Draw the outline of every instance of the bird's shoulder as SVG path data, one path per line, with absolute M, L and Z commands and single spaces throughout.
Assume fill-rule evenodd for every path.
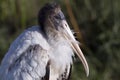
M 48 56 L 47 51 L 49 48 L 49 46 L 42 31 L 39 26 L 33 26 L 29 28 L 23 31 L 13 42 L 10 47 L 8 51 L 5 55 L 1 63 L 0 69 L 1 73 L 0 71 L 0 77 L 2 77 L 2 74 L 3 75 L 8 73 L 5 73 L 7 70 L 8 69 L 14 72 L 19 72 L 16 69 L 14 70 L 11 69 L 11 65 L 13 67 L 19 68 L 20 67 L 15 65 L 17 65 L 17 62 L 22 62 L 19 65 L 23 67 L 19 69 L 24 69 L 25 66 L 27 66 L 27 64 L 23 65 L 25 61 L 33 62 L 33 61 L 37 63 L 39 62 L 38 60 L 42 61 L 39 63 L 41 67 L 41 63 L 42 65 L 45 61 L 46 63 L 43 65 L 46 66 L 48 60 Z M 45 71 L 41 72 L 38 74 L 42 75 L 45 74 Z M 35 64 L 31 63 L 30 65 L 34 67 L 36 67 Z M 38 68 L 35 68 L 35 70 L 38 70 Z M 34 46 L 38 45 L 37 46 L 37 47 Z M 4 77 L 6 76 L 3 76 L 3 78 Z M 27 55 L 27 59 L 26 57 Z M 29 58 L 30 56 L 30 60 Z M 43 70 L 42 68 L 41 70 Z
M 47 47 L 48 46 L 45 35 L 41 29 L 41 27 L 39 26 L 33 26 L 23 31 L 13 42 L 10 47 L 11 48 L 19 46 L 24 44 L 28 45 L 27 44 L 33 45 L 38 44 L 42 46 L 43 47 Z M 44 46 L 45 45 L 47 46 Z
M 39 27 L 40 26 L 32 26 L 32 27 L 25 30 L 14 40 L 10 46 L 10 47 L 8 51 L 5 55 L 2 61 L 3 66 L 5 64 L 7 67 L 6 63 L 9 65 L 10 64 L 14 61 L 18 59 L 30 46 L 34 45 L 38 45 L 42 47 L 43 49 L 48 50 L 49 48 L 49 46 L 45 38 L 44 37 L 43 33 L 42 32 Z

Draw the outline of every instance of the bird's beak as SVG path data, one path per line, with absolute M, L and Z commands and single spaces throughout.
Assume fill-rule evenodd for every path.
M 66 21 L 67 20 L 63 20 L 62 22 L 64 30 L 64 34 L 63 34 L 66 39 L 69 40 L 71 41 L 69 41 L 71 46 L 79 58 L 81 60 L 86 72 L 87 77 L 89 74 L 89 67 L 87 62 L 78 44 L 76 40 L 69 27 Z

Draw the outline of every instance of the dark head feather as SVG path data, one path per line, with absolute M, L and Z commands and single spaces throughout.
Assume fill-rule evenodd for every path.
M 57 3 L 53 2 L 55 3 L 48 3 L 44 5 L 46 6 L 43 6 L 40 10 L 38 14 L 38 24 L 42 27 L 44 27 L 44 24 L 46 19 L 48 15 L 53 14 L 55 9 L 60 7 Z

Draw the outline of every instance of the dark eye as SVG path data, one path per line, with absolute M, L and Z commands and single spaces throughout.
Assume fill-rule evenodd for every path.
M 65 18 L 63 13 L 61 12 L 58 13 L 58 14 L 54 16 L 56 19 L 64 20 Z
M 57 18 L 55 19 L 61 19 L 59 15 L 57 15 L 53 17 Z

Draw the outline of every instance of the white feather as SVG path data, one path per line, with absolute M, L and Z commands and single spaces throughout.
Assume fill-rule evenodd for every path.
M 72 65 L 72 60 L 73 52 L 69 44 L 64 38 L 57 34 L 55 39 L 50 38 L 49 40 L 46 40 L 45 36 L 43 35 L 42 31 L 41 31 L 39 26 L 34 26 L 26 30 L 19 36 L 18 37 L 11 45 L 8 51 L 2 61 L 0 68 L 0 80 L 35 80 L 40 79 L 45 76 L 46 70 L 46 66 L 48 61 L 50 60 L 50 80 L 57 80 L 57 78 L 59 78 L 62 73 L 64 73 L 66 66 L 70 66 L 71 63 Z M 42 50 L 39 51 L 38 54 L 27 52 L 28 48 L 32 45 L 35 45 L 38 44 L 41 46 Z M 18 59 L 19 59 L 21 58 L 20 62 L 14 62 Z M 12 68 L 11 69 L 11 70 L 8 69 Z

